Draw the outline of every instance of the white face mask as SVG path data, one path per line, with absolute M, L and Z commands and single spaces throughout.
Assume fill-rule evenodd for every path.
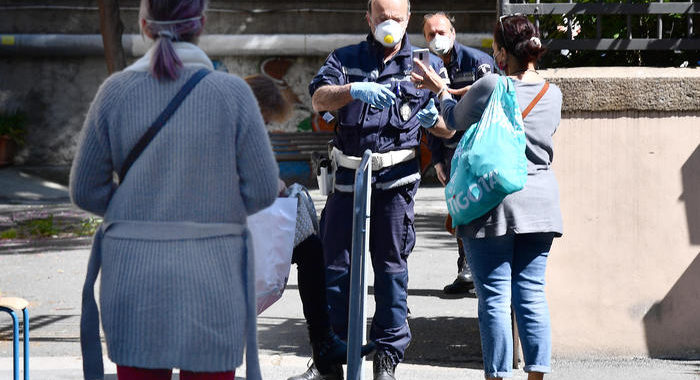
M 432 41 L 429 43 L 429 47 L 430 51 L 439 56 L 443 56 L 450 52 L 453 46 L 453 43 L 450 37 L 438 34 L 436 34 Z
M 387 20 L 377 25 L 373 33 L 375 39 L 384 46 L 390 49 L 400 43 L 406 30 L 399 23 L 393 20 Z

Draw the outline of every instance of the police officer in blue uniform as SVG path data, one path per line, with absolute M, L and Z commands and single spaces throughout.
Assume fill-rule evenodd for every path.
M 442 59 L 446 68 L 449 88 L 448 90 L 457 100 L 466 92 L 471 84 L 485 74 L 491 71 L 494 64 L 491 56 L 477 49 L 464 46 L 455 40 L 456 35 L 454 26 L 447 14 L 441 12 L 433 14 L 429 14 L 424 17 L 423 33 L 431 51 Z M 428 134 L 428 145 L 432 156 L 431 160 L 435 168 L 438 179 L 444 187 L 449 180 L 451 163 L 455 149 L 465 131 L 459 131 L 449 138 L 441 138 L 432 134 Z M 468 292 L 474 286 L 462 243 L 457 238 L 459 257 L 457 262 L 458 272 L 457 278 L 443 289 L 445 294 L 459 294 Z
M 350 254 L 352 235 L 354 172 L 365 149 L 373 151 L 370 238 L 369 249 L 375 276 L 374 288 L 376 308 L 370 332 L 370 339 L 375 342 L 377 350 L 374 357 L 374 380 L 393 380 L 396 365 L 402 361 L 411 336 L 407 320 L 407 288 L 408 280 L 407 259 L 415 244 L 414 215 L 414 197 L 420 181 L 419 161 L 417 155 L 422 127 L 431 128 L 444 123 L 436 107 L 435 98 L 429 91 L 417 88 L 411 80 L 413 48 L 405 32 L 410 16 L 409 0 L 369 0 L 366 18 L 371 31 L 365 42 L 333 50 L 309 86 L 314 109 L 318 112 L 337 111 L 337 128 L 331 157 L 336 168 L 334 191 L 328 198 L 321 218 L 321 232 L 327 269 L 327 292 L 333 329 L 342 337 L 347 337 L 347 326 Z M 338 364 L 329 368 L 311 368 L 297 379 L 342 379 L 342 367 Z M 438 73 L 443 67 L 442 62 L 431 54 L 431 65 Z

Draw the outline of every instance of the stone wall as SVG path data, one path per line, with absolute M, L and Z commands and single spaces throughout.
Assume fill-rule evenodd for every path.
M 609 68 L 547 70 L 543 74 L 562 88 L 564 100 L 562 121 L 555 136 L 554 170 L 559 181 L 565 236 L 555 241 L 547 274 L 547 289 L 552 319 L 554 348 L 556 356 L 567 357 L 624 355 L 692 359 L 700 359 L 700 331 L 697 327 L 700 313 L 700 69 Z
M 554 138 L 555 146 L 553 167 L 559 183 L 565 235 L 554 242 L 547 270 L 547 292 L 551 313 L 555 355 L 567 357 L 626 355 L 665 358 L 700 359 L 700 330 L 697 326 L 700 314 L 700 111 L 690 112 L 611 111 L 566 113 Z

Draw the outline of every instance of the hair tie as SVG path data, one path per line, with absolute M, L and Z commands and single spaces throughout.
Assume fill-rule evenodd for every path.
M 541 41 L 538 37 L 534 36 L 530 38 L 530 42 L 531 40 L 538 48 L 542 47 L 542 45 Z
M 164 25 L 171 25 L 183 23 L 193 21 L 201 20 L 202 16 L 201 15 L 195 17 L 183 19 L 173 20 L 159 21 L 161 20 L 146 19 L 147 24 Z
M 167 30 L 161 30 L 159 31 L 158 32 L 158 36 L 162 38 L 166 38 L 170 40 L 174 40 L 175 38 L 174 34 L 171 31 Z

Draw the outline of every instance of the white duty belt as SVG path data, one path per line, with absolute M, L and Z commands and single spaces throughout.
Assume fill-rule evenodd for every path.
M 372 153 L 371 158 L 372 171 L 376 171 L 408 161 L 416 157 L 416 153 L 415 149 L 405 149 L 381 153 Z M 331 158 L 337 166 L 355 170 L 359 167 L 362 159 L 361 157 L 351 156 L 345 155 L 342 151 L 335 147 L 333 147 L 331 154 Z

